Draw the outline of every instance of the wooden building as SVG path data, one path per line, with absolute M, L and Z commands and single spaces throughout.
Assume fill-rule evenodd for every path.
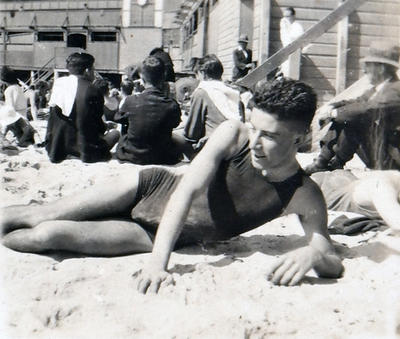
M 85 51 L 93 55 L 96 59 L 95 66 L 99 73 L 120 74 L 129 65 L 136 64 L 143 60 L 154 47 L 166 46 L 172 48 L 179 48 L 179 35 L 173 33 L 180 29 L 173 21 L 174 8 L 178 6 L 180 0 L 169 0 L 165 7 L 163 0 L 26 0 L 14 1 L 2 0 L 0 4 L 0 65 L 7 65 L 17 70 L 21 74 L 33 71 L 48 72 L 53 70 L 58 71 L 65 69 L 65 58 L 74 51 Z
M 214 52 L 222 61 L 225 69 L 224 78 L 230 79 L 233 65 L 232 52 L 237 45 L 239 34 L 248 34 L 250 41 L 249 46 L 253 51 L 253 58 L 259 64 L 282 48 L 279 35 L 279 25 L 283 9 L 290 6 L 295 7 L 297 19 L 306 31 L 341 5 L 346 0 L 196 0 L 185 0 L 182 5 L 179 18 L 182 22 L 182 50 L 184 65 L 188 64 L 191 57 L 197 57 Z M 359 7 L 304 48 L 300 75 L 302 80 L 309 84 L 317 91 L 320 103 L 327 101 L 353 83 L 363 75 L 358 61 L 365 55 L 371 41 L 378 39 L 390 39 L 400 43 L 400 0 L 366 0 Z

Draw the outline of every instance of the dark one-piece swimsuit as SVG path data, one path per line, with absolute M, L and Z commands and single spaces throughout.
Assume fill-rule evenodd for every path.
M 302 170 L 282 182 L 270 182 L 257 170 L 252 166 L 247 142 L 236 155 L 222 162 L 208 188 L 194 199 L 177 244 L 179 246 L 202 241 L 218 240 L 227 239 L 257 227 L 280 216 L 288 205 L 296 190 L 302 185 L 306 176 Z M 131 218 L 151 235 L 155 235 L 166 205 L 171 194 L 175 189 L 182 176 L 173 173 L 164 168 L 149 168 L 141 171 L 139 177 L 139 185 L 131 214 Z

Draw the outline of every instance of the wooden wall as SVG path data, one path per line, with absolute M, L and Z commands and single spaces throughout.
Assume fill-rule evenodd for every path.
M 362 76 L 359 61 L 365 55 L 372 40 L 379 39 L 392 39 L 400 43 L 400 0 L 369 0 L 349 16 L 347 30 L 347 47 L 344 51 L 347 58 L 344 69 L 344 86 L 347 87 Z M 337 73 L 338 37 L 338 25 L 336 25 L 311 44 L 306 47 L 302 55 L 301 80 L 309 84 L 316 90 L 320 103 L 326 102 L 336 95 L 337 77 L 342 75 Z M 328 14 L 338 6 L 341 0 L 304 0 L 300 1 L 294 0 L 271 0 L 271 14 L 269 56 L 282 48 L 279 35 L 279 22 L 282 16 L 282 9 L 289 6 L 295 7 L 297 19 L 306 30 Z
M 223 78 L 227 80 L 231 79 L 233 62 L 232 55 L 233 49 L 238 45 L 237 41 L 239 36 L 240 18 L 240 0 L 218 0 L 214 5 L 210 5 L 207 38 L 204 38 L 203 34 L 204 16 L 199 21 L 197 31 L 191 37 L 186 39 L 183 43 L 183 48 L 184 64 L 187 66 L 191 57 L 202 57 L 203 46 L 208 54 L 215 53 L 224 65 L 224 73 Z
M 359 60 L 366 55 L 369 46 L 372 41 L 382 39 L 392 40 L 400 45 L 400 0 L 371 0 L 360 6 L 357 11 L 350 15 L 349 20 L 349 38 L 347 72 L 346 88 L 362 76 Z

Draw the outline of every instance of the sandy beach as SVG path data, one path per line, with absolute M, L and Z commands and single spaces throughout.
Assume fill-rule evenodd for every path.
M 149 254 L 107 258 L 97 257 L 83 257 L 66 253 L 52 253 L 45 255 L 19 253 L 0 246 L 1 272 L 0 319 L 0 338 L 236 338 L 400 338 L 400 237 L 392 235 L 389 230 L 370 231 L 356 236 L 333 235 L 332 239 L 343 260 L 346 271 L 341 279 L 319 279 L 311 271 L 299 286 L 293 287 L 274 286 L 265 279 L 269 266 L 276 257 L 304 244 L 303 233 L 296 217 L 290 216 L 278 219 L 232 240 L 189 247 L 173 253 L 169 265 L 175 284 L 161 288 L 159 294 L 142 295 L 136 291 L 136 282 L 132 276 L 148 260 Z M 77 160 L 67 160 L 60 164 L 51 164 L 44 149 L 31 146 L 14 156 L 0 154 L 1 189 L 0 194 L 0 207 L 14 204 L 41 203 L 69 195 L 93 185 L 97 181 L 113 175 L 129 175 L 137 166 L 128 164 L 119 164 L 115 159 L 107 163 L 85 164 Z M 44 137 L 44 121 L 38 121 L 35 126 Z M 330 220 L 339 214 L 330 212 Z M 306 162 L 311 159 L 307 154 L 302 161 Z

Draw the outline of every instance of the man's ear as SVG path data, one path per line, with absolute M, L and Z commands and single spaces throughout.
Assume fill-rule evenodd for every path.
M 305 134 L 300 134 L 300 133 L 295 135 L 294 143 L 296 146 L 300 146 L 304 142 L 305 138 Z

